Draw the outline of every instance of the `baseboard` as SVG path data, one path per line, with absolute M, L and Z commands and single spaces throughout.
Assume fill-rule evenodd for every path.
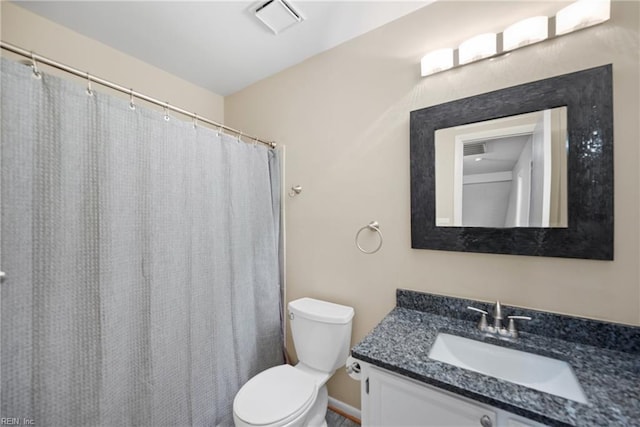
M 328 405 L 330 409 L 351 420 L 361 425 L 361 411 L 358 409 L 341 401 L 329 396 L 328 399 Z

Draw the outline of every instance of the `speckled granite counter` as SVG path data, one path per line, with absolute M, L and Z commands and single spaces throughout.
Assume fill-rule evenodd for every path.
M 376 326 L 374 330 L 352 349 L 353 357 L 386 369 L 470 398 L 549 425 L 594 426 L 640 426 L 640 328 L 564 316 L 512 307 L 502 305 L 504 315 L 529 315 L 534 319 L 528 326 L 522 321 L 520 338 L 515 341 L 504 341 L 480 332 L 475 327 L 478 317 L 466 309 L 467 304 L 489 310 L 490 304 L 462 299 L 398 290 L 396 307 Z M 445 332 L 494 344 L 539 354 L 566 361 L 571 365 L 587 397 L 588 404 L 583 404 L 437 361 L 429 359 L 427 355 L 439 332 Z

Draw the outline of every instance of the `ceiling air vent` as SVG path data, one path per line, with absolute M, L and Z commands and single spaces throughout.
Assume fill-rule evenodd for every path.
M 271 30 L 276 34 L 278 34 L 284 30 L 304 20 L 304 17 L 288 3 L 283 0 L 270 0 L 259 5 L 255 11 L 255 16 L 261 21 Z
M 486 152 L 486 146 L 485 142 L 474 142 L 472 143 L 465 143 L 463 146 L 463 156 L 467 156 L 485 154 Z

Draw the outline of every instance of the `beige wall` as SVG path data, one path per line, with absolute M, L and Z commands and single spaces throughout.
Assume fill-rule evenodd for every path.
M 425 78 L 419 78 L 419 60 L 424 53 L 436 48 L 455 46 L 468 37 L 487 31 L 499 31 L 520 19 L 558 8 L 558 2 L 439 2 L 277 74 L 225 99 L 225 116 L 229 124 L 284 144 L 287 150 L 286 186 L 301 185 L 304 191 L 297 197 L 286 199 L 288 301 L 306 295 L 355 306 L 353 341 L 358 342 L 394 305 L 394 292 L 397 287 L 484 300 L 500 299 L 503 303 L 599 319 L 640 325 L 640 176 L 638 171 L 640 130 L 639 41 L 639 2 L 613 2 L 610 22 L 523 49 L 501 59 L 481 62 Z M 613 63 L 614 85 L 615 183 L 615 262 L 418 250 L 410 248 L 409 111 L 460 98 L 608 63 Z M 363 255 L 353 245 L 356 230 L 373 220 L 378 220 L 385 238 L 383 249 L 374 255 Z M 329 384 L 330 395 L 359 408 L 358 384 L 339 371 Z
M 147 95 L 193 112 L 218 122 L 224 122 L 224 97 L 195 85 L 164 71 L 41 17 L 12 3 L 2 0 L 0 4 L 0 32 L 2 40 L 65 64 L 88 72 L 102 78 L 109 80 Z M 70 78 L 76 78 L 70 75 L 53 70 L 48 71 Z M 3 50 L 2 56 L 17 58 L 12 54 Z M 95 85 L 96 90 L 107 91 L 106 88 Z

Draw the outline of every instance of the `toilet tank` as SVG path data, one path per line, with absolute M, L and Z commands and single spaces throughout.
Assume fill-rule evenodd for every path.
M 331 374 L 337 369 L 344 364 L 349 353 L 354 309 L 350 307 L 310 298 L 302 298 L 289 302 L 288 309 L 290 322 L 294 344 L 299 361 L 314 369 Z

